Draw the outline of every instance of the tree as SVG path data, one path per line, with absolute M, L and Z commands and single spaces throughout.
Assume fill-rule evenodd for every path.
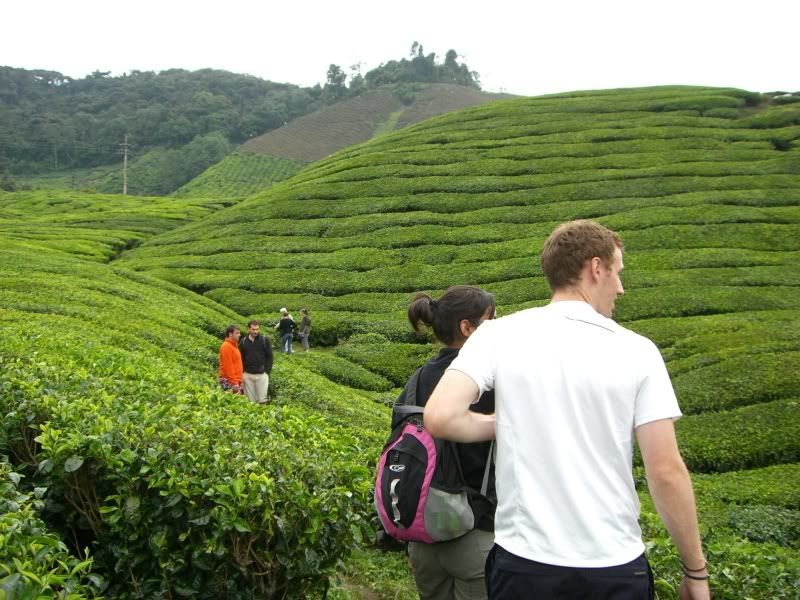
M 338 101 L 346 95 L 346 91 L 345 83 L 347 76 L 339 65 L 330 64 L 327 73 L 326 83 L 323 90 L 323 101 L 326 103 L 332 103 Z

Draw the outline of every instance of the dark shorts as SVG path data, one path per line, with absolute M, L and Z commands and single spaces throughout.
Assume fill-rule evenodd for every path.
M 652 573 L 644 554 L 626 564 L 600 568 L 559 567 L 521 558 L 495 545 L 487 558 L 486 573 L 488 595 L 491 600 L 533 600 L 537 599 L 592 600 L 651 600 L 655 597 Z

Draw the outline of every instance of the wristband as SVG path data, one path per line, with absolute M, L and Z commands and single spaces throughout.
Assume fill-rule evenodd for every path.
M 681 560 L 681 566 L 683 571 L 686 572 L 699 572 L 704 570 L 707 569 L 708 565 L 707 561 L 704 561 L 704 565 L 699 568 L 695 569 L 688 568 Z
M 693 580 L 707 580 L 711 577 L 707 574 L 703 576 L 699 576 L 690 574 L 684 571 L 683 573 L 684 577 L 686 577 Z

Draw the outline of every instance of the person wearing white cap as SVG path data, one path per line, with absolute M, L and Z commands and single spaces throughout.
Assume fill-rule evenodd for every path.
M 296 325 L 292 317 L 286 308 L 284 307 L 280 309 L 281 318 L 275 326 L 275 329 L 280 330 L 280 350 L 288 354 L 292 354 L 292 340 Z

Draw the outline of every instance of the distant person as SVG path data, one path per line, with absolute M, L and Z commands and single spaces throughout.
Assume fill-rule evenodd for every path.
M 594 222 L 582 220 L 559 225 L 548 238 L 540 255 L 542 269 L 553 292 L 551 303 L 484 324 L 470 337 L 441 380 L 426 406 L 424 420 L 431 434 L 465 443 L 497 438 L 497 504 L 494 547 L 487 562 L 489 596 L 494 599 L 642 599 L 654 597 L 653 582 L 638 521 L 639 503 L 632 474 L 633 440 L 635 432 L 647 476 L 649 491 L 680 556 L 684 576 L 679 589 L 681 599 L 709 599 L 707 564 L 701 544 L 691 480 L 677 447 L 673 423 L 681 414 L 664 362 L 653 342 L 619 325 L 611 319 L 617 296 L 622 295 L 623 243 L 617 234 Z M 469 410 L 480 396 L 493 388 L 496 400 L 496 416 L 483 416 Z
M 248 324 L 248 335 L 239 340 L 239 349 L 241 353 L 244 371 L 243 376 L 243 386 L 245 394 L 252 402 L 263 404 L 268 402 L 268 392 L 269 378 L 273 365 L 273 353 L 271 342 L 260 334 L 260 322 L 252 319 Z
M 275 327 L 280 333 L 280 350 L 288 354 L 292 354 L 292 343 L 293 335 L 296 329 L 296 325 L 293 318 L 285 307 L 280 309 L 281 318 L 275 326 Z
M 493 544 L 494 516 L 495 507 L 494 472 L 490 470 L 486 497 L 479 494 L 489 459 L 490 442 L 456 444 L 465 483 L 476 492 L 470 497 L 477 519 L 476 528 L 462 536 L 450 541 L 433 543 L 409 542 L 408 551 L 417 587 L 422 600 L 482 600 L 487 598 L 484 569 L 486 558 Z M 450 287 L 437 301 L 426 294 L 418 294 L 408 309 L 408 318 L 416 332 L 421 323 L 431 327 L 436 338 L 445 345 L 436 356 L 427 362 L 420 373 L 417 394 L 417 404 L 423 406 L 446 369 L 457 356 L 461 347 L 483 322 L 495 318 L 495 305 L 493 296 L 479 288 L 461 285 Z M 488 390 L 469 409 L 477 414 L 494 413 L 494 392 Z
M 311 328 L 311 320 L 309 316 L 307 308 L 301 308 L 300 312 L 302 316 L 298 334 L 304 351 L 309 352 L 309 342 L 308 340 Z
M 240 329 L 235 325 L 229 325 L 225 331 L 225 338 L 219 350 L 219 383 L 223 390 L 229 391 L 236 394 L 243 394 L 242 381 L 243 369 L 242 358 L 238 346 L 238 341 L 240 337 Z

